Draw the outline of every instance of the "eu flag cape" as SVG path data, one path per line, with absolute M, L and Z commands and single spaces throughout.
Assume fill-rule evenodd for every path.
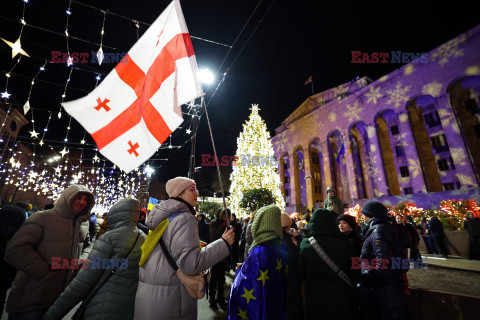
M 255 246 L 249 253 L 245 261 L 237 271 L 230 293 L 228 312 L 228 319 L 233 320 L 239 319 L 244 320 L 257 320 L 264 319 L 280 320 L 284 319 L 284 315 L 286 300 L 286 289 L 288 269 L 286 250 L 283 244 L 267 246 Z

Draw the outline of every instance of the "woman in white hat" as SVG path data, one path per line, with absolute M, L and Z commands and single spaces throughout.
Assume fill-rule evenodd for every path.
M 168 219 L 169 223 L 160 239 L 177 266 L 184 274 L 192 276 L 199 274 L 229 256 L 230 248 L 234 240 L 234 234 L 232 230 L 225 230 L 221 238 L 209 244 L 203 249 L 199 249 L 198 223 L 195 217 L 196 213 L 194 208 L 197 204 L 198 192 L 195 181 L 184 177 L 178 177 L 167 181 L 166 190 L 170 198 L 158 204 L 151 210 L 146 223 L 149 229 L 153 230 L 163 221 Z M 178 277 L 175 270 L 169 262 L 160 244 L 154 242 L 154 249 L 146 255 L 147 250 L 143 250 L 139 273 L 139 283 L 136 295 L 135 308 L 135 319 L 147 320 L 152 319 L 197 319 L 197 300 L 191 297 L 187 290 Z M 149 236 L 155 233 L 150 231 Z M 149 240 L 147 236 L 146 245 Z

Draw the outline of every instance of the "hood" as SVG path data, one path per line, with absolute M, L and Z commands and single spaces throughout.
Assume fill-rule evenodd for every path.
M 140 215 L 141 209 L 140 202 L 136 199 L 129 198 L 125 198 L 118 201 L 112 206 L 107 214 L 107 218 L 110 230 L 125 226 L 137 226 Z
M 171 215 L 178 212 L 184 211 L 190 213 L 190 211 L 186 204 L 174 199 L 170 199 L 163 201 L 159 204 L 155 205 L 155 207 L 151 211 L 147 219 L 146 223 L 147 227 L 151 230 L 155 229 L 156 226 Z
M 310 235 L 317 236 L 330 236 L 339 237 L 339 233 L 338 228 L 336 224 L 336 215 L 329 211 L 325 209 L 320 208 L 315 210 L 309 223 L 308 230 Z
M 54 210 L 64 217 L 64 218 L 71 219 L 75 218 L 77 215 L 71 207 L 72 202 L 79 193 L 84 193 L 88 195 L 88 202 L 86 206 L 83 211 L 78 214 L 78 216 L 84 215 L 89 216 L 90 212 L 93 208 L 94 204 L 94 195 L 89 189 L 82 185 L 71 185 L 63 191 L 61 195 L 54 205 Z

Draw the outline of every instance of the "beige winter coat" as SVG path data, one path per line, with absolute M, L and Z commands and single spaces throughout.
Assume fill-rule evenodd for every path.
M 139 269 L 139 281 L 135 303 L 135 319 L 139 320 L 160 319 L 166 320 L 173 319 L 197 319 L 197 301 L 191 297 L 177 276 L 175 271 L 169 264 L 158 243 L 144 265 Z M 225 258 L 229 255 L 229 249 L 227 243 L 222 239 L 214 241 L 201 250 L 199 248 L 198 224 L 195 217 L 184 203 L 174 199 L 169 199 L 158 204 L 152 209 L 147 220 L 148 229 L 152 230 L 162 221 L 175 214 L 162 237 L 169 252 L 182 272 L 188 275 L 199 274 Z
M 51 270 L 52 257 L 59 257 L 70 262 L 75 258 L 79 258 L 83 247 L 83 243 L 88 233 L 89 219 L 90 212 L 94 205 L 94 196 L 86 187 L 79 185 L 72 185 L 64 190 L 53 209 L 38 212 L 29 217 L 8 243 L 5 254 L 5 260 L 18 271 L 7 300 L 6 312 L 13 313 L 44 308 L 48 308 L 52 305 L 72 279 L 73 273 L 79 270 L 69 269 Z M 79 192 L 88 194 L 88 203 L 84 210 L 77 215 L 71 208 L 71 203 Z

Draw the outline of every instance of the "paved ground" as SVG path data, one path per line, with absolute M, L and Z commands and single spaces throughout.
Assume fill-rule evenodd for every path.
M 428 265 L 453 269 L 473 271 L 480 272 L 480 260 L 470 260 L 463 257 L 453 256 L 448 256 L 448 258 L 444 258 L 438 257 L 433 254 L 426 254 L 422 253 L 422 255 L 425 259 Z

